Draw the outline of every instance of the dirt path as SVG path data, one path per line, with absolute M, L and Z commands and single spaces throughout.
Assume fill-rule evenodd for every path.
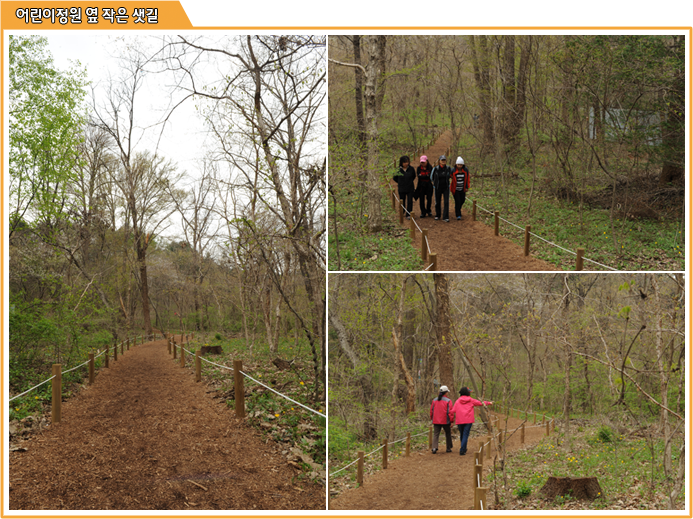
M 412 212 L 418 225 L 423 229 L 428 229 L 428 238 L 431 251 L 437 253 L 437 267 L 439 271 L 553 271 L 560 270 L 556 266 L 530 256 L 525 258 L 523 248 L 501 236 L 494 236 L 494 228 L 479 221 L 472 221 L 471 211 L 472 199 L 468 197 L 462 209 L 462 220 L 456 220 L 454 212 L 454 199 L 450 196 L 449 205 L 450 222 L 436 221 L 431 217 L 420 218 L 419 202 L 414 200 Z M 451 130 L 447 130 L 438 139 L 425 153 L 434 166 L 440 156 L 445 153 L 452 140 Z M 421 249 L 421 234 L 417 231 L 413 243 L 416 248 Z M 448 158 L 448 166 L 455 167 L 456 155 Z M 473 197 L 474 181 L 474 170 L 471 166 L 471 192 Z M 435 216 L 435 194 L 432 199 L 431 210 Z M 406 219 L 402 227 L 409 230 L 410 222 Z M 398 222 L 397 213 L 390 213 L 393 221 Z M 414 157 L 412 166 L 417 167 L 419 157 Z
M 325 490 L 323 486 L 299 479 L 299 472 L 287 464 L 276 444 L 263 442 L 259 434 L 236 419 L 225 403 L 208 395 L 204 383 L 195 383 L 193 370 L 183 369 L 169 357 L 165 341 L 161 340 L 135 347 L 99 373 L 96 382 L 63 404 L 62 420 L 22 444 L 28 451 L 10 454 L 10 509 L 101 510 L 153 510 L 325 509 Z
M 473 510 L 473 485 L 474 451 L 478 450 L 478 444 L 481 437 L 469 439 L 469 450 L 465 456 L 459 456 L 459 440 L 454 441 L 453 453 L 445 453 L 443 449 L 434 455 L 428 450 L 421 452 L 413 452 L 408 458 L 403 457 L 388 463 L 388 468 L 365 477 L 363 487 L 351 489 L 328 501 L 330 510 Z M 545 434 L 545 429 L 540 427 L 532 428 L 527 424 L 525 439 L 527 445 L 537 444 Z M 508 451 L 522 448 L 519 431 L 507 440 L 506 447 Z M 510 418 L 507 430 L 512 431 L 521 424 L 521 419 Z M 487 497 L 489 506 L 492 506 L 493 499 L 491 490 Z M 482 426 L 475 424 L 472 434 L 482 430 Z M 487 459 L 484 468 L 486 474 L 490 463 Z M 444 435 L 441 432 L 442 444 L 444 448 Z

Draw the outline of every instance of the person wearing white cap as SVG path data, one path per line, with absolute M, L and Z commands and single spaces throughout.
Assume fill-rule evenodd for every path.
M 445 430 L 446 440 L 446 452 L 452 452 L 453 442 L 452 444 L 451 425 L 454 419 L 454 415 L 452 412 L 452 401 L 446 396 L 449 391 L 448 386 L 442 385 L 439 390 L 439 394 L 437 398 L 433 399 L 430 410 L 430 415 L 434 428 L 432 444 L 432 453 L 436 454 L 438 450 L 438 442 L 441 429 Z
M 466 198 L 466 190 L 469 189 L 470 181 L 468 168 L 464 163 L 463 157 L 458 157 L 456 161 L 456 168 L 452 175 L 451 190 L 455 203 L 454 209 L 457 220 L 461 220 L 461 210 Z

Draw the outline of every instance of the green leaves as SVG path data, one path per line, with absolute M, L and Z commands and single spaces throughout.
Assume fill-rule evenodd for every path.
M 74 169 L 79 163 L 77 147 L 82 140 L 82 130 L 85 119 L 83 104 L 86 84 L 84 71 L 76 70 L 64 72 L 55 69 L 45 38 L 33 36 L 27 37 L 10 36 L 10 106 L 9 110 L 10 122 L 10 220 L 13 224 L 9 233 L 14 232 L 20 222 L 34 225 L 40 222 L 52 224 L 66 216 L 65 208 L 68 187 L 74 178 Z

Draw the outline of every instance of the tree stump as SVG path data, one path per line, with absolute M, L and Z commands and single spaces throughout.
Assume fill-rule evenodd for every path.
M 560 496 L 572 497 L 576 499 L 584 499 L 593 500 L 599 497 L 603 497 L 603 493 L 596 477 L 577 478 L 561 477 L 549 477 L 545 485 L 540 489 L 540 493 L 549 498 L 553 498 Z
M 222 354 L 222 347 L 219 345 L 215 346 L 202 346 L 200 351 L 203 355 L 208 353 L 215 354 Z
M 271 361 L 277 368 L 281 370 L 285 370 L 290 369 L 293 362 L 289 362 L 278 357 Z

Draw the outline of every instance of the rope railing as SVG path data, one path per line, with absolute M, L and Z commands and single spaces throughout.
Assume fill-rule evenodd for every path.
M 546 239 L 541 236 L 529 231 L 528 234 L 552 246 L 562 250 L 566 252 L 575 256 L 578 256 L 578 253 L 570 250 Z M 589 262 L 609 270 L 614 271 L 618 271 L 618 269 L 605 265 L 596 261 L 583 256 L 582 259 L 584 261 L 589 261 Z M 499 219 L 508 224 L 522 231 L 526 230 L 514 223 L 509 221 L 502 217 L 498 216 Z M 476 207 L 487 213 L 495 216 L 495 213 L 483 207 L 477 202 Z
M 290 401 L 311 412 L 324 418 L 328 417 L 324 414 L 312 409 L 297 401 L 279 392 L 257 380 L 246 373 L 242 371 L 239 371 L 242 375 L 263 387 Z M 235 372 L 234 368 L 227 366 L 221 365 L 208 360 L 202 357 L 199 358 L 204 361 L 224 369 L 230 370 Z M 186 349 L 181 346 L 184 351 L 193 356 L 196 354 Z
M 43 385 L 55 379 L 58 375 L 54 374 L 49 378 L 41 382 L 35 386 L 23 392 L 8 399 L 8 403 L 13 401 L 29 393 Z M 76 370 L 92 362 L 91 358 L 86 361 L 72 368 L 60 372 L 60 376 Z M 100 352 L 93 354 L 93 359 L 100 357 L 106 353 L 109 349 L 105 349 Z M 115 348 L 121 347 L 130 339 L 126 339 L 114 345 Z M 143 337 L 152 337 L 153 335 L 147 336 L 138 336 L 134 339 L 136 340 Z
M 410 436 L 391 442 L 391 444 L 401 443 L 399 442 L 405 441 L 409 438 L 413 438 L 424 435 L 429 434 L 425 430 L 424 432 Z M 330 478 L 331 477 L 345 470 L 354 464 L 358 462 L 358 458 L 345 466 L 341 468 L 330 474 Z M 364 455 L 364 458 L 370 456 L 375 453 L 382 449 L 383 449 L 384 445 L 381 445 L 369 453 Z

